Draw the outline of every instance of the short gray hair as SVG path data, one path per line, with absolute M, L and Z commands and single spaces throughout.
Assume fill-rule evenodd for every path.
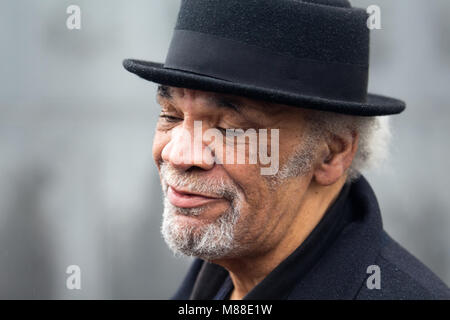
M 329 112 L 312 110 L 307 112 L 307 118 L 309 133 L 316 138 L 325 138 L 331 135 L 339 135 L 351 131 L 356 131 L 359 135 L 358 149 L 351 165 L 347 172 L 349 181 L 353 180 L 359 177 L 362 170 L 369 169 L 376 167 L 388 156 L 388 150 L 391 134 L 389 124 L 389 117 L 384 116 L 380 117 L 366 117 L 347 115 Z

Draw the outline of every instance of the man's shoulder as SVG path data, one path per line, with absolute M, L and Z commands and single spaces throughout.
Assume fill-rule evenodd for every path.
M 357 299 L 391 299 L 395 300 L 400 299 L 450 299 L 450 290 L 446 284 L 441 280 L 426 266 L 383 231 L 382 234 L 382 245 L 376 260 L 375 265 L 379 267 L 380 277 L 380 289 L 369 289 L 365 282 L 357 296 Z

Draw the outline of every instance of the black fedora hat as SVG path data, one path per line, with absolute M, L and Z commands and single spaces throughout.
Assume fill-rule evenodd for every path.
M 367 93 L 369 62 L 369 30 L 367 26 L 368 15 L 365 10 L 352 7 L 347 0 L 183 0 L 165 63 L 161 63 L 130 59 L 124 60 L 123 65 L 129 71 L 149 81 L 170 86 L 234 94 L 261 100 L 312 109 L 364 116 L 397 114 L 405 110 L 405 103 L 393 98 Z

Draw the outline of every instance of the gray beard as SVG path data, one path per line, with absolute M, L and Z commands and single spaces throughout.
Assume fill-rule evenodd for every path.
M 163 221 L 161 229 L 162 234 L 165 241 L 171 250 L 177 255 L 182 255 L 198 257 L 207 260 L 212 260 L 225 257 L 237 252 L 237 245 L 235 239 L 235 229 L 236 223 L 240 215 L 240 208 L 232 205 L 215 221 L 200 226 L 196 225 L 191 225 L 180 222 L 179 215 L 195 216 L 200 215 L 205 208 L 196 208 L 190 209 L 174 207 L 165 196 L 164 205 Z
M 240 251 L 235 239 L 236 225 L 241 213 L 242 196 L 234 185 L 225 184 L 222 180 L 216 181 L 200 180 L 194 176 L 185 173 L 181 173 L 167 164 L 161 164 L 161 179 L 164 195 L 164 205 L 163 220 L 161 228 L 162 235 L 169 248 L 177 255 L 195 256 L 207 260 L 212 260 L 225 257 Z M 229 208 L 221 214 L 221 216 L 212 222 L 208 222 L 203 225 L 183 223 L 182 216 L 199 216 L 207 209 L 206 207 L 190 208 L 181 208 L 173 206 L 167 198 L 167 194 L 168 184 L 177 187 L 183 186 L 192 191 L 213 193 L 213 194 L 222 196 L 230 202 Z

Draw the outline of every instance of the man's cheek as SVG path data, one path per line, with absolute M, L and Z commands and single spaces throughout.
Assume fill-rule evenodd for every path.
M 165 139 L 158 134 L 156 134 L 154 139 L 153 141 L 152 152 L 153 158 L 155 162 L 159 169 L 160 164 L 162 161 L 162 151 L 167 143 L 167 141 L 165 141 Z

